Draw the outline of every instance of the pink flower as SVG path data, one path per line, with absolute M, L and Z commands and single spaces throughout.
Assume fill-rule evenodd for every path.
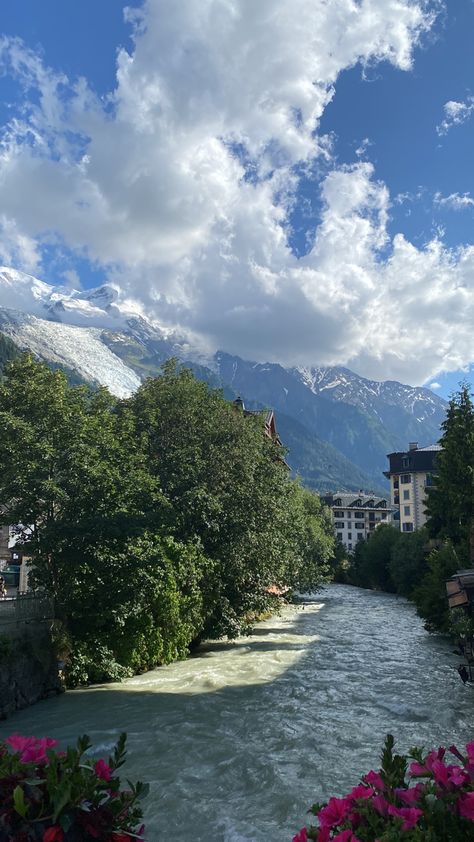
M 460 815 L 474 822 L 474 792 L 469 792 L 462 795 L 460 799 L 457 802 L 457 804 Z
M 335 836 L 333 838 L 333 842 L 360 842 L 356 836 L 354 836 L 351 829 L 347 829 L 340 832 Z
M 375 793 L 374 789 L 370 787 L 360 784 L 351 790 L 347 797 L 353 800 L 366 799 L 371 798 Z
M 409 830 L 413 828 L 423 814 L 423 811 L 415 807 L 398 808 L 393 805 L 389 805 L 388 810 L 389 815 L 403 819 L 402 830 Z
M 381 794 L 377 794 L 379 795 L 374 796 L 371 803 L 374 808 L 380 815 L 385 816 L 387 815 L 389 805 L 385 798 Z
M 418 802 L 425 788 L 425 786 L 421 783 L 419 783 L 414 787 L 406 789 L 396 789 L 395 793 L 398 798 L 407 805 L 412 806 Z
M 98 778 L 105 781 L 109 782 L 112 776 L 112 771 L 110 767 L 103 759 L 99 759 L 94 766 L 94 770 Z
M 307 831 L 306 827 L 304 827 L 293 837 L 292 842 L 307 842 Z
M 64 835 L 62 830 L 59 826 L 55 825 L 47 829 L 44 833 L 42 842 L 62 842 L 64 838 Z
M 351 801 L 347 798 L 343 798 L 343 799 L 332 797 L 326 806 L 321 809 L 317 815 L 321 825 L 323 826 L 332 828 L 342 823 L 347 816 L 351 808 Z
M 380 775 L 376 771 L 371 770 L 364 776 L 363 780 L 367 783 L 372 786 L 376 789 L 380 791 L 385 791 L 385 785 Z
M 438 750 L 431 751 L 427 756 L 423 764 L 416 762 L 411 763 L 409 771 L 412 776 L 425 776 L 432 772 L 434 763 L 443 761 L 446 750 L 444 747 L 439 747 Z
M 468 758 L 470 762 L 470 763 L 474 763 L 474 742 L 470 742 L 465 746 Z
M 34 737 L 23 737 L 20 735 L 12 735 L 6 739 L 6 743 L 11 747 L 14 753 L 19 753 L 22 762 L 27 763 L 44 764 L 47 760 L 47 751 L 57 745 L 57 741 L 46 737 L 38 739 Z
M 330 828 L 326 827 L 320 827 L 318 830 L 317 842 L 330 842 Z

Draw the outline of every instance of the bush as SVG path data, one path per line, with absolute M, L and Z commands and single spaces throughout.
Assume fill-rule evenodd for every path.
M 382 767 L 379 772 L 371 771 L 363 777 L 361 783 L 343 798 L 331 798 L 327 804 L 313 806 L 310 811 L 318 817 L 319 827 L 302 828 L 293 838 L 293 842 L 305 842 L 310 839 L 320 842 L 394 842 L 420 842 L 425 839 L 431 842 L 462 842 L 474 839 L 474 742 L 467 744 L 465 756 L 453 745 L 448 749 L 455 759 L 454 764 L 448 761 L 445 747 L 432 751 L 425 755 L 421 749 L 413 749 L 408 756 L 393 754 L 394 739 L 388 734 L 382 756 Z M 410 759 L 409 773 L 407 782 L 407 770 Z
M 0 742 L 0 842 L 85 842 L 92 839 L 102 842 L 126 842 L 143 839 L 144 828 L 141 824 L 142 812 L 137 800 L 147 794 L 147 785 L 127 783 L 129 789 L 121 790 L 116 771 L 125 760 L 125 735 L 121 736 L 108 763 L 102 759 L 93 762 L 87 753 L 91 745 L 87 736 L 79 738 L 76 748 L 68 748 L 65 752 L 55 751 L 56 741 L 49 738 L 39 738 L 13 735 Z

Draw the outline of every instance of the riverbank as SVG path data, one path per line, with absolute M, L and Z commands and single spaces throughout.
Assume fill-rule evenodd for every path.
M 425 746 L 468 742 L 473 736 L 474 698 L 472 689 L 462 685 L 455 670 L 456 658 L 443 638 L 427 635 L 412 605 L 396 596 L 331 584 L 310 605 L 284 607 L 281 616 L 262 622 L 250 637 L 206 645 L 191 658 L 115 684 L 81 689 L 15 714 L 0 726 L 2 736 L 13 731 L 53 736 L 64 742 L 73 742 L 79 733 L 89 733 L 99 751 L 106 755 L 121 730 L 128 731 L 129 758 L 124 772 L 132 779 L 140 778 L 151 783 L 151 794 L 144 807 L 150 841 L 175 835 L 186 842 L 211 839 L 215 842 L 286 842 L 304 821 L 308 804 L 348 790 L 363 772 L 378 762 L 379 749 L 388 730 L 394 734 L 402 751 L 417 743 Z

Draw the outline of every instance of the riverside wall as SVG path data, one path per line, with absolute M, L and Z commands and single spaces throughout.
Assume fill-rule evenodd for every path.
M 63 688 L 58 672 L 58 666 L 51 635 L 51 620 L 44 615 L 50 613 L 45 607 L 45 603 L 31 600 L 25 603 L 25 597 L 20 600 L 10 600 L 0 604 L 0 719 L 4 719 L 15 711 L 29 706 L 42 699 L 62 692 Z

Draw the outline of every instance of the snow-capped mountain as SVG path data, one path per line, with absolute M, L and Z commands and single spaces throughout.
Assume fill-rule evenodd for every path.
M 128 319 L 139 315 L 139 311 L 129 304 L 120 302 L 120 292 L 117 287 L 107 284 L 92 290 L 78 290 L 50 285 L 32 276 L 7 267 L 0 267 L 0 306 L 10 308 L 43 318 L 79 326 L 100 327 L 125 327 Z
M 400 407 L 420 423 L 429 422 L 434 418 L 438 425 L 440 412 L 444 416 L 445 402 L 427 388 L 410 386 L 393 381 L 375 381 L 366 379 L 344 367 L 302 368 L 291 369 L 296 377 L 314 393 L 332 401 L 341 401 L 358 407 L 386 423 L 387 414 Z
M 9 337 L 20 350 L 29 350 L 42 359 L 76 372 L 86 381 L 95 382 L 108 387 L 111 392 L 119 397 L 127 397 L 139 387 L 140 377 L 102 342 L 102 331 L 98 328 L 77 326 L 44 320 L 35 316 L 0 307 L 0 332 Z
M 146 377 L 157 375 L 164 360 L 174 356 L 192 367 L 197 377 L 224 388 L 228 397 L 239 394 L 254 406 L 269 406 L 276 409 L 292 449 L 287 461 L 315 488 L 355 490 L 362 486 L 371 490 L 383 487 L 387 452 L 407 449 L 410 440 L 426 446 L 438 441 L 440 424 L 445 414 L 446 402 L 427 389 L 408 386 L 392 381 L 380 382 L 368 380 L 343 367 L 287 368 L 278 364 L 247 361 L 220 351 L 212 355 L 196 341 L 147 318 L 133 302 L 123 300 L 120 290 L 111 284 L 92 290 L 73 290 L 55 287 L 29 275 L 5 267 L 0 269 L 0 332 L 20 350 L 27 349 L 48 363 L 61 366 L 81 379 L 106 386 L 120 398 L 132 393 Z

